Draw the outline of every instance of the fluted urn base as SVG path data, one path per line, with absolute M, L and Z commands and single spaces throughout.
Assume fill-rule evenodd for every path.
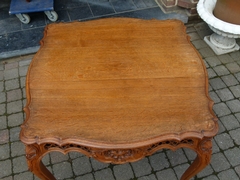
M 204 37 L 204 41 L 208 44 L 217 55 L 220 55 L 232 52 L 237 51 L 240 49 L 239 45 L 237 44 L 235 39 L 220 35 L 216 33 L 213 33 L 212 35 Z

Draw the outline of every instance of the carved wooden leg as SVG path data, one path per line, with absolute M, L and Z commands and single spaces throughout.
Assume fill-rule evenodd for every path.
M 194 176 L 207 166 L 210 162 L 212 153 L 212 143 L 211 138 L 205 138 L 197 143 L 197 147 L 196 147 L 195 151 L 197 154 L 197 156 L 193 163 L 190 166 L 185 172 L 182 176 L 181 179 L 182 180 L 188 180 L 192 177 Z
M 44 153 L 44 151 L 40 146 L 36 144 L 31 144 L 33 145 L 26 145 L 26 156 L 29 169 L 31 171 L 37 176 L 41 179 L 44 180 L 55 180 L 55 178 L 51 173 L 45 166 L 42 162 L 41 160 Z

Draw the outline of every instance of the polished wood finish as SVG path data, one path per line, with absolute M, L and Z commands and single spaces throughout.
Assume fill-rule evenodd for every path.
M 114 163 L 118 164 L 135 161 L 152 154 L 161 148 L 168 148 L 174 150 L 184 147 L 190 148 L 197 153 L 197 158 L 182 176 L 182 180 L 189 179 L 203 169 L 210 162 L 212 145 L 211 140 L 218 130 L 217 119 L 212 110 L 213 103 L 208 97 L 208 80 L 204 64 L 200 56 L 191 44 L 185 32 L 185 27 L 182 22 L 175 20 L 160 21 L 156 20 L 143 20 L 127 18 L 111 18 L 85 22 L 63 23 L 47 25 L 40 49 L 33 59 L 28 71 L 26 83 L 27 103 L 25 108 L 26 116 L 20 135 L 20 139 L 26 146 L 26 155 L 29 167 L 32 172 L 42 179 L 54 179 L 53 175 L 45 168 L 41 161 L 44 155 L 52 151 L 58 151 L 65 153 L 72 151 L 77 151 L 103 162 Z

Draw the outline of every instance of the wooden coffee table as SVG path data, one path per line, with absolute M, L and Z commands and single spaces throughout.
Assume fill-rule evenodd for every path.
M 85 22 L 63 23 L 47 25 L 44 38 L 41 42 L 41 48 L 34 57 L 28 71 L 26 83 L 27 103 L 25 109 L 26 119 L 21 128 L 20 139 L 26 146 L 26 156 L 30 170 L 41 179 L 55 179 L 53 175 L 48 171 L 41 161 L 43 156 L 52 151 L 59 151 L 65 154 L 71 151 L 77 151 L 102 162 L 119 164 L 136 161 L 163 148 L 174 150 L 185 147 L 194 150 L 197 154 L 196 159 L 182 176 L 182 180 L 190 179 L 210 163 L 212 148 L 212 138 L 218 131 L 217 119 L 212 110 L 213 103 L 208 95 L 208 80 L 204 64 L 200 56 L 191 44 L 185 32 L 185 27 L 182 22 L 175 20 L 160 21 L 156 20 L 144 20 L 125 18 L 111 18 Z

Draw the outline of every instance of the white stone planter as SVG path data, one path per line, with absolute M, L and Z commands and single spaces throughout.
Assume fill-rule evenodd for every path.
M 197 5 L 197 10 L 199 15 L 208 25 L 214 32 L 212 35 L 204 37 L 204 41 L 210 46 L 217 55 L 219 55 L 239 50 L 239 46 L 236 42 L 235 38 L 240 38 L 240 25 L 237 25 L 225 22 L 217 18 L 213 15 L 213 11 L 215 7 L 217 0 L 199 0 L 198 4 Z

